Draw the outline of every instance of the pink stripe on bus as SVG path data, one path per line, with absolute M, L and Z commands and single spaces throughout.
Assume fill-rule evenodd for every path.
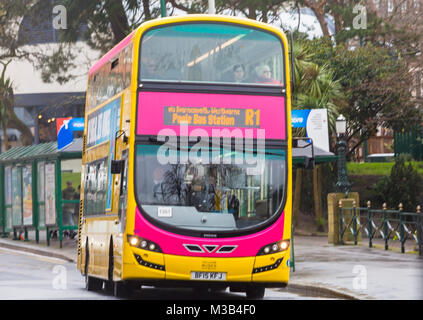
M 130 43 L 135 33 L 135 31 L 133 31 L 121 41 L 107 53 L 94 64 L 90 70 L 89 73 L 90 76 L 96 72 L 104 65 L 112 59 Z
M 283 239 L 283 231 L 285 214 L 284 211 L 276 222 L 266 229 L 256 233 L 244 236 L 228 238 L 202 238 L 180 235 L 168 232 L 153 225 L 145 219 L 137 207 L 135 217 L 135 222 L 134 235 L 150 240 L 158 244 L 162 250 L 164 254 L 168 254 L 185 256 L 204 257 L 245 257 L 256 256 L 259 250 L 264 246 Z M 198 245 L 204 248 L 204 245 L 217 245 L 216 249 L 209 253 L 205 248 L 203 253 L 189 252 L 184 245 Z M 228 246 L 236 246 L 235 250 L 229 253 L 217 253 L 223 245 Z

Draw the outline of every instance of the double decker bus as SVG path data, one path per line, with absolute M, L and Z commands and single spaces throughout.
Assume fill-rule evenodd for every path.
M 85 277 L 87 290 L 99 290 L 103 285 L 113 289 L 115 296 L 124 295 L 142 285 L 155 286 L 184 286 L 245 292 L 248 298 L 263 298 L 266 287 L 284 287 L 288 284 L 291 233 L 292 161 L 291 156 L 290 93 L 287 40 L 282 30 L 260 22 L 235 17 L 212 15 L 189 15 L 153 20 L 144 23 L 113 48 L 90 69 L 87 89 L 78 245 L 78 268 Z

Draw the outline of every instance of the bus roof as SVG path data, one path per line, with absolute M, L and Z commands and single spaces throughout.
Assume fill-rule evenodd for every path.
M 94 64 L 91 68 L 89 72 L 89 76 L 90 76 L 96 72 L 104 65 L 112 59 L 124 48 L 130 43 L 134 35 L 136 30 L 134 30 L 127 36 L 116 45 Z
M 173 22 L 178 22 L 182 20 L 191 21 L 209 21 L 238 22 L 238 23 L 243 21 L 250 25 L 258 26 L 263 27 L 269 30 L 278 31 L 283 33 L 283 31 L 271 25 L 266 24 L 262 22 L 241 17 L 227 16 L 221 15 L 199 14 L 192 14 L 184 16 L 173 16 L 157 19 L 147 21 L 143 24 L 133 31 L 116 45 L 94 64 L 91 68 L 89 72 L 89 77 L 96 72 L 104 65 L 112 59 L 124 48 L 129 44 L 134 37 L 136 33 L 142 26 L 155 25 L 157 20 L 162 22 L 160 23 Z

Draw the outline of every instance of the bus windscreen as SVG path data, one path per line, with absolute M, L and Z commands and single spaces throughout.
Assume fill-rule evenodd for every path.
M 284 82 L 283 50 L 282 43 L 277 37 L 269 32 L 251 28 L 225 24 L 199 23 L 165 26 L 150 30 L 141 39 L 140 81 L 147 81 L 194 82 L 244 84 L 283 86 Z
M 185 149 L 177 148 L 170 150 L 161 150 L 164 146 L 139 144 L 136 148 L 136 195 L 144 213 L 152 218 L 170 226 L 196 231 L 200 230 L 209 231 L 235 231 L 247 228 L 252 228 L 269 220 L 277 214 L 282 203 L 286 186 L 286 156 L 284 150 L 276 149 L 270 149 L 265 152 L 249 151 L 236 151 L 223 147 L 204 150 L 201 156 L 197 157 L 198 150 L 193 147 Z M 166 163 L 161 158 L 161 154 L 171 160 Z

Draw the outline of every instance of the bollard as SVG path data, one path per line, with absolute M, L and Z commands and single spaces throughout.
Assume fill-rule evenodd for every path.
M 388 250 L 388 223 L 386 214 L 387 206 L 386 202 L 384 203 L 383 204 L 383 218 L 384 234 L 385 246 L 385 250 Z
M 405 253 L 405 238 L 404 233 L 403 216 L 402 212 L 403 210 L 403 205 L 401 202 L 399 205 L 399 215 L 400 231 L 400 235 L 401 249 L 401 253 Z
M 353 200 L 353 223 L 354 241 L 354 245 L 357 245 L 358 242 L 357 239 L 358 234 L 357 229 L 357 225 L 356 208 L 356 202 L 357 201 Z
M 372 231 L 373 226 L 371 216 L 371 202 L 369 201 L 367 201 L 367 212 L 368 222 L 369 240 L 369 248 L 372 248 L 373 229 Z

